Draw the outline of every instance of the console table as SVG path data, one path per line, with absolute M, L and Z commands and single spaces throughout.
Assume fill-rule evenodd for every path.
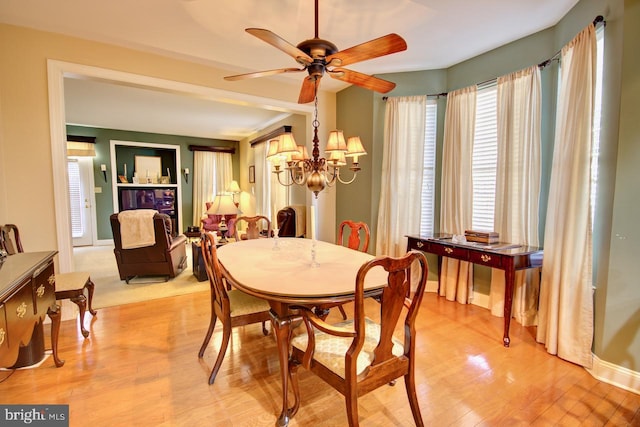
M 508 347 L 510 343 L 509 331 L 511 316 L 513 295 L 515 282 L 515 272 L 519 270 L 542 267 L 543 248 L 506 243 L 485 244 L 472 242 L 462 243 L 453 243 L 452 235 L 443 233 L 430 236 L 408 236 L 408 243 L 407 250 L 413 249 L 438 255 L 438 276 L 440 280 L 441 258 L 443 256 L 503 270 L 505 274 L 504 328 L 503 339 L 504 346 Z
M 53 259 L 57 251 L 44 252 L 18 253 L 7 257 L 0 266 L 0 367 L 21 367 L 38 363 L 44 356 L 44 340 L 42 322 L 46 314 L 51 318 L 51 343 L 55 365 L 59 367 L 65 363 L 58 358 L 57 345 L 60 323 L 60 314 L 55 295 L 55 279 Z

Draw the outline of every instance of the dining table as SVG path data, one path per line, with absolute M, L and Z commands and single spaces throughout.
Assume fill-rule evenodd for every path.
M 291 410 L 288 404 L 288 367 L 290 343 L 292 328 L 298 318 L 291 306 L 319 307 L 343 303 L 353 300 L 354 296 L 357 272 L 363 264 L 374 258 L 373 255 L 326 242 L 303 238 L 260 238 L 227 244 L 217 249 L 218 257 L 225 278 L 230 285 L 246 293 L 269 301 L 273 329 L 277 343 L 282 387 L 282 410 L 276 422 L 276 426 L 287 426 L 291 417 Z M 365 296 L 376 296 L 387 283 L 387 274 L 382 268 L 374 267 L 367 276 L 365 282 Z

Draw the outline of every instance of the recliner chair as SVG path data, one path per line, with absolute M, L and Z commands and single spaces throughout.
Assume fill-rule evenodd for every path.
M 120 279 L 129 283 L 130 279 L 136 276 L 165 276 L 166 281 L 176 276 L 183 271 L 187 264 L 186 249 L 187 238 L 183 234 L 172 238 L 172 225 L 170 217 L 165 214 L 156 213 L 153 217 L 155 244 L 151 246 L 129 249 L 122 249 L 121 229 L 118 214 L 114 213 L 110 217 L 110 221 L 115 245 L 114 252 L 116 258 Z

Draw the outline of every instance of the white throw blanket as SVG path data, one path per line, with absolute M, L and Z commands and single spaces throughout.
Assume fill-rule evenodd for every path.
M 157 211 L 149 209 L 138 209 L 136 210 L 129 210 L 123 211 L 118 214 L 118 219 L 120 223 L 120 229 L 122 249 L 130 249 L 156 245 L 153 220 L 153 218 Z

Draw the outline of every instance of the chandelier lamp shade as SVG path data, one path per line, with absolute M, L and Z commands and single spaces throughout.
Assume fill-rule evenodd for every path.
M 337 182 L 344 184 L 352 184 L 361 168 L 358 162 L 358 157 L 367 154 L 359 137 L 351 137 L 346 140 L 341 130 L 331 130 L 325 149 L 326 157 L 320 157 L 318 130 L 319 123 L 317 119 L 317 98 L 316 98 L 313 124 L 313 142 L 312 157 L 309 157 L 306 147 L 297 145 L 293 135 L 289 132 L 281 134 L 278 138 L 270 141 L 267 159 L 272 163 L 274 168 L 273 173 L 277 174 L 278 181 L 282 186 L 304 185 L 315 194 L 315 198 L 326 187 L 331 187 Z M 353 160 L 349 169 L 354 173 L 350 180 L 342 180 L 340 173 L 340 168 L 347 165 L 347 156 Z M 283 172 L 285 173 L 284 181 L 280 176 Z M 284 160 L 285 165 L 281 165 Z

